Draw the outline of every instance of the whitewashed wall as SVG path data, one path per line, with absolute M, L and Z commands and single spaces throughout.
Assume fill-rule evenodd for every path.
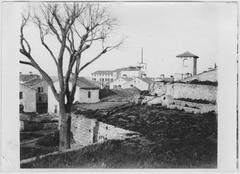
M 110 83 L 109 87 L 111 88 L 109 89 L 114 89 L 116 85 L 117 88 L 120 84 L 122 88 L 123 84 L 127 82 L 127 81 L 121 78 L 120 78 L 118 79 L 117 79 Z
M 59 105 L 53 94 L 52 90 L 51 89 L 49 85 L 48 87 L 48 112 L 50 113 L 54 113 L 55 109 L 55 105 L 57 108 L 57 113 L 59 113 Z M 79 89 L 77 86 L 74 98 L 74 102 L 79 100 Z M 59 87 L 59 82 L 57 81 L 53 83 L 55 84 L 54 85 L 57 91 L 58 92 L 59 92 L 60 86 Z M 71 88 L 72 84 L 70 82 L 69 84 L 69 88 Z
M 124 75 L 127 75 L 127 77 L 139 77 L 140 73 L 139 75 L 140 71 L 139 70 L 137 71 L 122 71 L 119 73 L 119 77 L 124 77 Z
M 21 103 L 24 107 L 24 112 L 36 112 L 36 92 L 35 90 L 30 88 L 23 85 L 20 85 L 20 92 L 24 93 L 23 94 L 23 98 L 21 99 L 20 100 L 20 105 Z
M 79 93 L 78 97 L 79 95 L 78 101 L 81 103 L 96 103 L 100 101 L 99 98 L 99 89 L 81 89 L 80 88 Z M 90 98 L 88 96 L 88 92 L 90 92 L 91 93 Z
M 211 71 L 200 73 L 192 77 L 188 78 L 187 78 L 183 81 L 193 81 L 191 80 L 206 81 L 217 82 L 217 70 L 213 70 Z
M 142 91 L 144 90 L 148 90 L 150 85 L 147 83 L 138 78 L 136 78 L 126 84 L 124 85 L 127 86 L 131 87 L 131 84 L 134 88 L 135 87 Z

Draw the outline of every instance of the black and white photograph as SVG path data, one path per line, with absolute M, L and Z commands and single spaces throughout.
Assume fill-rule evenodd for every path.
M 222 151 L 227 152 L 230 148 L 229 157 L 232 155 L 233 166 L 238 168 L 238 143 L 237 86 L 237 48 L 238 35 L 237 30 L 238 2 L 145 2 L 128 2 L 120 1 L 112 2 L 62 1 L 14 2 L 2 2 L 2 74 L 4 78 L 2 82 L 2 98 L 14 98 L 9 106 L 2 105 L 4 112 L 8 113 L 14 110 L 15 115 L 10 114 L 2 115 L 3 122 L 8 119 L 8 124 L 3 124 L 8 130 L 13 127 L 13 131 L 17 136 L 16 140 L 10 141 L 10 145 L 4 148 L 17 148 L 15 157 L 20 169 L 150 169 L 218 169 L 223 162 L 219 161 Z M 233 143 L 229 143 L 229 148 L 224 149 L 221 143 L 227 143 L 228 139 L 224 139 L 218 136 L 224 136 L 233 139 Z M 232 106 L 231 115 L 223 112 L 228 109 L 224 102 Z M 12 133 L 3 132 L 3 137 L 10 139 Z M 9 119 L 14 119 L 17 126 L 11 126 Z M 7 86 L 4 82 L 15 81 Z M 229 119 L 229 123 L 222 120 Z M 13 165 L 10 159 L 9 166 Z

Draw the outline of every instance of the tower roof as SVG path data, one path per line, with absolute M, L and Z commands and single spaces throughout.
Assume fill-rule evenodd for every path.
M 187 51 L 183 53 L 176 56 L 176 57 L 180 58 L 189 57 L 196 58 L 200 58 L 198 56 L 193 54 L 188 51 Z

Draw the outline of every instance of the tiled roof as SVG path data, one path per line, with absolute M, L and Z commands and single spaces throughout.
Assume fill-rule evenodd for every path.
M 25 82 L 35 79 L 40 78 L 40 76 L 36 74 L 20 74 L 19 79 L 20 81 Z
M 44 81 L 44 79 L 40 79 L 39 78 L 35 79 L 32 79 L 24 83 L 24 85 L 29 86 L 30 87 L 35 85 Z
M 176 56 L 177 57 L 181 58 L 183 57 L 187 57 L 200 58 L 198 56 L 193 54 L 188 51 L 185 52 Z
M 78 77 L 77 83 L 77 87 L 78 86 L 83 89 L 97 89 L 100 88 L 96 86 L 96 85 L 85 78 L 83 77 Z

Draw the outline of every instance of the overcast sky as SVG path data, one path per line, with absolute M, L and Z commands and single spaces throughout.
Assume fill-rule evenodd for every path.
M 124 42 L 120 49 L 108 53 L 95 62 L 83 71 L 81 76 L 90 76 L 91 73 L 97 70 L 109 70 L 129 66 L 133 66 L 140 61 L 141 50 L 142 46 L 144 50 L 144 60 L 148 65 L 148 75 L 156 77 L 163 73 L 168 76 L 173 74 L 178 71 L 179 66 L 181 66 L 181 60 L 175 57 L 182 52 L 189 51 L 199 56 L 198 63 L 198 72 L 201 72 L 212 66 L 213 68 L 215 61 L 218 65 L 219 50 L 226 50 L 225 57 L 232 56 L 232 52 L 236 50 L 236 5 L 232 3 L 175 3 L 145 3 L 124 3 L 105 3 L 109 8 L 113 16 L 118 19 L 118 25 L 115 29 L 112 38 L 113 43 L 118 40 L 124 37 Z M 19 31 L 21 20 L 21 13 L 26 9 L 29 4 L 12 2 L 3 4 L 3 31 L 3 55 L 10 59 L 15 59 L 17 61 L 24 58 L 19 52 L 20 45 L 19 42 Z M 56 75 L 56 68 L 53 61 L 40 43 L 38 30 L 32 25 L 28 25 L 25 31 L 27 39 L 31 42 L 33 55 L 37 57 L 37 61 L 49 74 Z M 19 65 L 19 70 L 25 73 L 30 71 L 35 72 L 37 71 L 25 65 Z M 93 48 L 90 55 L 93 56 L 98 52 Z M 56 47 L 55 43 L 51 43 L 54 50 Z M 91 58 L 90 56 L 84 59 L 86 61 Z

